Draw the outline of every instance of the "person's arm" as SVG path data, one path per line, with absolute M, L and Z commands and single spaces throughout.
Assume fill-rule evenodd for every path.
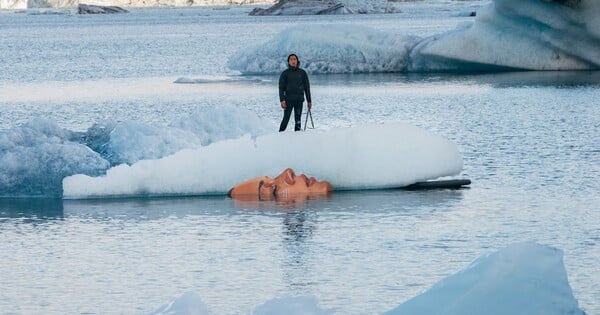
M 304 88 L 308 105 L 308 108 L 311 109 L 312 105 L 311 95 L 310 88 L 310 84 L 308 76 L 306 72 L 304 70 L 303 74 L 304 82 Z
M 279 95 L 281 106 L 282 108 L 286 108 L 285 99 L 285 90 L 287 83 L 287 78 L 286 71 L 283 71 L 280 76 L 279 81 Z

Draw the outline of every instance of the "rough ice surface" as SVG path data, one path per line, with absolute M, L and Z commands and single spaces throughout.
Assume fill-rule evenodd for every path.
M 328 15 L 351 14 L 386 13 L 394 13 L 398 12 L 395 6 L 390 2 L 386 0 L 325 0 L 282 0 L 267 9 L 255 8 L 249 15 Z
M 474 70 L 498 68 L 536 70 L 584 70 L 600 68 L 600 1 L 594 0 L 560 1 L 518 0 L 495 0 L 491 4 L 482 8 L 477 14 L 477 18 L 472 26 L 425 39 L 411 51 L 411 71 L 460 70 Z
M 72 141 L 74 134 L 67 130 L 61 128 L 54 123 L 43 119 L 34 119 L 28 123 L 6 130 L 0 131 L 0 196 L 51 196 L 60 197 L 62 193 L 62 180 L 65 176 L 82 173 L 92 175 L 100 175 L 109 167 L 109 163 L 101 155 L 82 144 Z
M 579 307 L 570 287 L 563 262 L 563 254 L 561 250 L 531 242 L 512 244 L 504 249 L 479 258 L 465 269 L 440 281 L 427 291 L 405 302 L 383 315 L 418 315 L 425 314 L 448 315 L 454 314 L 525 315 L 583 315 L 584 313 Z
M 298 53 L 302 68 L 312 73 L 351 73 L 374 72 L 397 72 L 407 70 L 407 65 L 409 48 L 416 42 L 416 37 L 399 37 L 367 27 L 352 25 L 297 25 L 286 29 L 264 44 L 237 52 L 229 60 L 229 67 L 246 74 L 259 73 L 277 73 L 286 68 L 286 59 L 290 52 Z
M 191 115 L 177 120 L 166 126 L 133 121 L 120 122 L 113 126 L 94 126 L 88 130 L 88 134 L 95 134 L 89 139 L 96 139 L 95 144 L 93 140 L 88 141 L 90 147 L 99 152 L 114 165 L 124 163 L 131 164 L 140 160 L 161 158 L 187 148 L 197 148 L 220 140 L 236 138 L 246 134 L 254 136 L 264 134 L 274 129 L 271 123 L 258 118 L 254 113 L 246 109 L 233 106 L 203 106 L 201 109 Z M 99 127 L 103 128 L 101 132 L 96 132 Z
M 284 297 L 271 299 L 263 304 L 256 307 L 249 315 L 277 315 L 281 314 L 292 315 L 325 315 L 334 314 L 334 312 L 330 310 L 321 309 L 315 296 L 301 296 L 299 297 Z
M 17 9 L 40 8 L 66 8 L 77 7 L 81 2 L 89 5 L 110 6 L 139 7 L 168 6 L 201 6 L 224 5 L 257 4 L 272 4 L 276 0 L 154 0 L 152 1 L 140 0 L 60 0 L 0 0 L 0 9 Z
M 33 196 L 62 197 L 62 181 L 64 177 L 75 174 L 100 175 L 112 166 L 124 163 L 132 164 L 140 160 L 156 159 L 173 154 L 183 149 L 196 148 L 226 139 L 238 138 L 244 135 L 255 137 L 275 129 L 271 122 L 265 121 L 247 109 L 231 106 L 205 106 L 193 114 L 179 119 L 166 126 L 130 121 L 96 123 L 85 132 L 75 132 L 61 128 L 53 122 L 43 119 L 34 119 L 25 124 L 6 130 L 0 130 L 0 196 Z
M 231 57 L 229 67 L 246 74 L 259 73 L 276 73 L 285 69 L 285 57 L 291 52 L 296 52 L 304 63 L 303 68 L 312 73 L 424 72 L 439 71 L 469 72 L 474 71 L 530 70 L 585 70 L 600 69 L 600 1 L 594 0 L 551 1 L 529 0 L 495 0 L 477 12 L 474 24 L 460 25 L 454 30 L 427 38 L 399 37 L 365 27 L 345 25 L 341 26 L 304 25 L 288 28 L 264 44 L 238 52 Z
M 186 292 L 181 296 L 160 307 L 149 315 L 209 315 L 208 309 L 206 305 L 198 294 L 194 292 Z
M 196 149 L 187 149 L 161 159 L 140 161 L 130 166 L 125 164 L 110 168 L 105 176 L 94 177 L 81 174 L 65 178 L 63 182 L 64 198 L 90 198 L 150 195 L 186 195 L 223 194 L 236 184 L 250 178 L 264 175 L 275 176 L 289 166 L 297 171 L 330 181 L 335 189 L 373 189 L 405 186 L 420 181 L 458 174 L 462 168 L 462 159 L 455 144 L 441 137 L 416 127 L 404 124 L 397 124 L 375 125 L 325 131 L 316 131 L 300 133 L 280 133 L 264 135 L 253 139 L 249 136 L 216 142 Z

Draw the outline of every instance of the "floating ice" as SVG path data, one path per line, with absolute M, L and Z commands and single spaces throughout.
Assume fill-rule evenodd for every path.
M 413 315 L 429 314 L 446 315 L 455 314 L 524 315 L 541 314 L 545 315 L 584 314 L 579 308 L 568 281 L 563 261 L 563 252 L 558 249 L 529 242 L 511 245 L 497 252 L 480 257 L 465 269 L 440 281 L 426 292 L 411 299 L 383 315 Z
M 298 53 L 302 68 L 312 73 L 350 73 L 373 72 L 395 72 L 407 70 L 408 50 L 417 42 L 414 37 L 398 37 L 366 27 L 350 25 L 307 25 L 303 24 L 286 29 L 266 43 L 249 49 L 244 49 L 232 56 L 229 61 L 229 67 L 246 74 L 255 73 L 279 73 L 286 67 L 286 59 L 290 52 Z
M 293 315 L 326 315 L 333 314 L 333 311 L 321 309 L 318 305 L 317 299 L 313 296 L 301 296 L 299 297 L 288 297 L 276 298 L 268 301 L 261 305 L 256 307 L 249 315 L 278 315 L 282 314 Z
M 550 0 L 543 1 L 535 0 L 494 0 L 494 2 L 484 7 L 478 12 L 475 23 L 471 26 L 428 38 L 417 45 L 410 53 L 412 62 L 409 71 L 461 70 L 516 69 L 539 70 L 584 70 L 600 68 L 600 0 L 572 0 L 568 1 Z
M 136 162 L 140 160 L 161 158 L 187 148 L 195 148 L 225 139 L 238 138 L 243 135 L 258 136 L 276 128 L 271 123 L 261 119 L 249 110 L 232 106 L 217 106 L 213 107 L 203 107 L 199 111 L 175 121 L 168 126 L 130 121 L 98 123 L 89 128 L 86 132 L 75 132 L 63 129 L 51 121 L 40 119 L 35 119 L 23 125 L 6 130 L 0 130 L 0 196 L 35 196 L 58 197 L 62 196 L 62 181 L 65 176 L 76 174 L 101 175 L 112 165 Z
M 283 31 L 267 42 L 252 49 L 245 48 L 231 57 L 229 67 L 244 73 L 277 73 L 286 68 L 285 59 L 290 52 L 297 52 L 306 70 L 313 73 L 403 72 L 456 71 L 544 70 L 581 70 L 600 69 L 600 0 L 495 0 L 478 11 L 474 23 L 459 26 L 455 30 L 423 39 L 414 37 L 399 37 L 362 26 L 340 25 L 305 25 L 292 27 Z
M 326 1 L 320 0 L 282 0 L 267 9 L 257 8 L 250 12 L 250 15 L 328 15 L 351 14 L 384 13 L 395 13 L 399 11 L 393 4 L 386 0 L 330 0 Z
M 186 292 L 180 297 L 160 307 L 149 315 L 209 315 L 208 309 L 205 303 L 203 302 L 198 294 L 194 292 Z
M 85 145 L 70 140 L 74 137 L 73 133 L 59 127 L 52 122 L 41 119 L 34 119 L 28 123 L 8 130 L 0 131 L 0 196 L 49 196 L 60 197 L 62 193 L 62 179 L 66 176 L 81 173 L 91 175 L 101 175 L 109 166 L 109 162 Z
M 88 130 L 88 134 L 95 134 L 87 138 L 94 139 L 86 141 L 94 150 L 99 152 L 114 165 L 124 163 L 131 164 L 140 160 L 151 159 L 157 159 L 177 152 L 186 148 L 196 148 L 219 140 L 237 138 L 246 134 L 254 136 L 264 134 L 275 128 L 271 124 L 259 118 L 252 112 L 246 109 L 233 106 L 204 106 L 193 114 L 175 121 L 168 126 L 130 121 L 126 121 L 107 126 L 94 126 Z
M 443 138 L 416 127 L 404 124 L 389 124 L 318 132 L 294 133 L 279 133 L 260 136 L 255 139 L 248 136 L 233 140 L 223 140 L 201 148 L 182 150 L 173 155 L 157 160 L 144 160 L 131 165 L 120 165 L 108 170 L 106 176 L 96 177 L 77 175 L 65 178 L 63 184 L 65 198 L 87 198 L 150 195 L 182 195 L 223 194 L 236 184 L 247 179 L 264 175 L 275 176 L 289 166 L 297 171 L 330 181 L 335 189 L 361 189 L 399 187 L 408 185 L 416 182 L 459 173 L 462 168 L 462 159 L 455 145 Z

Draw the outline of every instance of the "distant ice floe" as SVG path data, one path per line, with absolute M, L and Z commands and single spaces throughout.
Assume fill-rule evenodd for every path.
M 561 250 L 531 242 L 525 242 L 511 245 L 493 253 L 483 255 L 463 270 L 440 281 L 427 291 L 401 304 L 382 315 L 421 315 L 425 314 L 448 315 L 462 314 L 517 315 L 586 315 L 579 307 L 570 287 L 563 261 L 563 254 Z M 311 296 L 287 297 L 272 299 L 253 309 L 248 315 L 273 315 L 277 314 L 300 315 L 315 315 L 336 314 L 333 310 L 320 309 L 317 298 Z M 211 314 L 197 293 L 188 292 L 155 311 L 150 315 L 206 315 Z
M 232 56 L 229 60 L 229 67 L 246 74 L 277 73 L 286 67 L 286 59 L 290 52 L 298 53 L 302 68 L 312 73 L 353 73 L 376 72 L 398 72 L 405 71 L 408 66 L 408 54 L 410 49 L 419 39 L 415 37 L 399 37 L 367 27 L 352 25 L 300 25 L 288 28 L 266 43 L 249 50 L 245 49 Z
M 81 174 L 65 178 L 63 182 L 63 197 L 68 199 L 85 198 L 118 197 L 153 195 L 157 196 L 178 195 L 224 194 L 237 183 L 262 175 L 275 176 L 289 166 L 300 172 L 330 181 L 335 189 L 373 189 L 405 186 L 420 181 L 458 174 L 462 168 L 462 159 L 456 146 L 444 138 L 410 125 L 396 123 L 392 124 L 366 126 L 326 131 L 317 131 L 301 133 L 277 133 L 260 136 L 253 139 L 249 136 L 221 141 L 197 148 L 182 150 L 172 155 L 156 160 L 143 160 L 131 165 L 123 164 L 109 169 L 104 176 L 95 177 Z
M 290 52 L 298 53 L 305 69 L 312 73 L 418 72 L 449 71 L 456 72 L 522 70 L 600 70 L 600 0 L 495 0 L 479 10 L 474 23 L 460 25 L 454 30 L 427 38 L 399 37 L 362 26 L 336 25 L 304 25 L 290 27 L 265 43 L 250 49 L 246 48 L 232 56 L 229 63 L 230 68 L 246 74 L 277 73 L 286 68 L 285 58 Z
M 255 78 L 235 76 L 203 76 L 201 77 L 193 78 L 185 77 L 181 77 L 175 80 L 173 83 L 182 84 L 199 84 L 222 83 L 229 83 L 242 82 L 246 83 L 249 82 L 260 83 L 266 81 L 259 78 Z
M 256 8 L 250 12 L 250 15 L 328 15 L 351 14 L 386 13 L 395 13 L 399 12 L 392 2 L 385 0 L 325 0 L 281 0 L 272 6 L 266 9 L 260 8 Z
M 86 5 L 107 6 L 136 7 L 174 6 L 213 6 L 218 5 L 222 6 L 227 5 L 256 4 L 272 4 L 277 0 L 155 0 L 151 1 L 141 0 L 0 0 L 0 9 L 24 9 L 47 8 L 76 8 L 81 3 L 85 3 Z

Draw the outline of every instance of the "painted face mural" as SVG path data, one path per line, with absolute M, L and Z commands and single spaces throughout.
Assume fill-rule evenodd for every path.
M 319 181 L 312 177 L 308 177 L 304 174 L 296 175 L 292 168 L 288 168 L 274 178 L 263 176 L 251 179 L 236 185 L 229 192 L 229 196 L 235 199 L 245 200 L 249 201 L 254 200 L 273 200 L 291 198 L 295 199 L 300 198 L 307 198 L 313 196 L 323 196 L 329 194 L 333 189 L 330 183 L 326 181 Z

